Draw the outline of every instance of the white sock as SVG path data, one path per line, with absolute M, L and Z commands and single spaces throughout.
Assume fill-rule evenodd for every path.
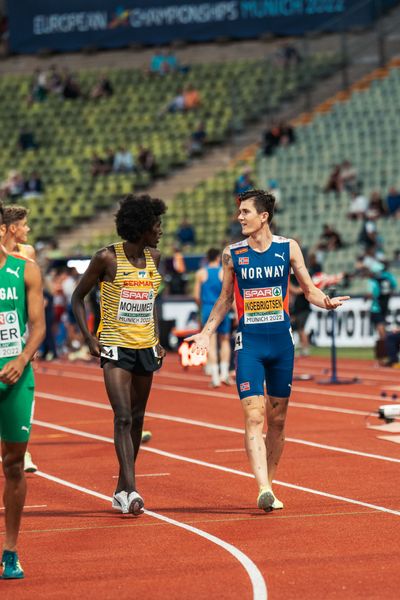
M 229 377 L 229 363 L 227 362 L 221 362 L 220 365 L 220 369 L 221 379 L 223 380 L 227 380 Z
M 212 383 L 214 386 L 218 386 L 220 385 L 220 381 L 218 365 L 217 364 L 214 364 L 210 365 L 210 371 Z

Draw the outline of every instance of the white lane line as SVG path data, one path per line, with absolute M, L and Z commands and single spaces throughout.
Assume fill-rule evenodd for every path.
M 325 396 L 342 397 L 348 399 L 350 398 L 383 401 L 380 395 L 372 395 L 350 392 L 344 392 L 325 390 L 321 388 L 301 387 L 294 384 L 292 390 L 296 392 L 311 394 L 315 394 L 319 396 Z M 208 390 L 163 384 L 154 382 L 151 389 L 158 389 L 168 391 L 174 391 L 180 393 L 193 394 L 206 396 L 214 398 L 216 397 L 224 399 L 233 399 L 238 400 L 237 394 L 226 393 Z M 81 379 L 87 381 L 96 381 L 104 383 L 104 379 L 100 376 L 81 373 L 70 373 L 59 371 L 55 369 L 49 369 L 42 373 L 59 377 L 63 377 L 75 379 Z M 185 377 L 186 381 L 191 377 Z
M 142 450 L 176 460 L 181 461 L 216 470 L 255 479 L 253 475 L 249 473 L 200 460 L 187 457 L 158 449 L 142 446 Z M 303 491 L 353 504 L 364 506 L 375 510 L 400 516 L 400 511 L 393 510 L 388 508 L 341 496 L 334 495 L 329 493 L 285 482 L 274 480 L 274 483 L 297 490 Z M 33 422 L 40 426 L 70 433 L 79 436 L 114 444 L 113 439 L 98 435 L 41 421 L 34 420 Z
M 250 558 L 233 545 L 215 536 L 196 527 L 186 524 L 152 511 L 145 510 L 145 513 L 149 516 L 190 532 L 207 540 L 224 549 L 236 559 L 244 568 L 251 581 L 253 593 L 253 600 L 267 600 L 268 596 L 265 581 L 260 571 Z M 111 503 L 112 498 L 106 495 L 40 471 L 36 471 L 36 475 L 58 484 L 95 497 Z
M 389 462 L 400 463 L 400 458 L 395 458 L 377 454 L 368 453 L 360 451 L 328 445 L 290 437 L 286 437 L 286 442 L 299 444 L 308 446 L 362 457 L 375 459 Z M 150 411 L 145 414 L 153 418 L 211 429 L 235 433 L 245 434 L 243 429 L 215 424 L 192 419 L 189 419 L 151 412 Z M 89 401 L 65 397 L 47 393 L 37 392 L 36 396 L 55 401 L 81 405 L 94 408 L 99 408 L 105 410 L 112 410 L 108 404 Z M 360 413 L 365 416 L 371 413 L 366 412 L 356 411 L 356 414 Z M 330 409 L 329 406 L 324 408 Z
M 37 508 L 44 508 L 48 506 L 47 504 L 45 505 L 26 505 L 24 506 L 24 510 L 28 509 Z M 0 507 L 0 510 L 5 510 L 5 507 Z
M 170 473 L 164 472 L 166 473 L 156 473 L 140 474 L 136 474 L 136 477 L 157 477 L 170 476 Z M 112 476 L 113 479 L 118 479 L 119 476 L 115 475 L 116 476 Z

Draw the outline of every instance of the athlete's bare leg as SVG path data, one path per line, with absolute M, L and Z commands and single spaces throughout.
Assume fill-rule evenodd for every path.
M 103 370 L 105 383 L 110 403 L 114 413 L 114 442 L 119 464 L 119 477 L 116 490 L 116 493 L 125 490 L 128 494 L 136 490 L 135 483 L 134 460 L 134 448 L 131 436 L 132 421 L 131 392 L 133 374 L 128 371 L 120 368 L 108 361 L 104 366 Z
M 230 334 L 219 334 L 220 348 L 220 370 L 221 380 L 225 383 L 230 383 L 229 378 L 229 369 L 231 353 Z
M 5 510 L 5 531 L 4 550 L 15 551 L 26 494 L 26 482 L 24 470 L 24 459 L 27 443 L 6 442 L 2 440 L 1 442 L 2 464 L 5 481 L 3 499 Z
M 136 460 L 140 448 L 142 436 L 143 424 L 147 402 L 150 393 L 153 377 L 153 373 L 149 373 L 145 375 L 132 374 L 131 397 L 132 424 L 130 433 L 134 449 L 134 460 Z
M 264 396 L 251 396 L 241 400 L 244 412 L 245 426 L 245 446 L 249 462 L 259 487 L 269 487 L 268 468 L 266 449 L 263 437 L 263 432 L 266 404 Z
M 265 443 L 267 451 L 268 481 L 271 488 L 272 482 L 283 450 L 285 438 L 285 424 L 289 398 L 282 398 L 269 396 L 267 402 L 267 433 Z
M 220 385 L 219 369 L 218 364 L 218 355 L 217 338 L 217 334 L 213 334 L 210 339 L 210 342 L 208 354 L 208 360 L 209 370 L 211 377 L 213 386 L 216 387 Z

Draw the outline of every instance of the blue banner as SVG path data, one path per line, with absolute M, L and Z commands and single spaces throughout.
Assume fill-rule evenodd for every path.
M 356 25 L 369 25 L 375 16 L 375 0 L 362 2 L 354 0 L 222 0 L 218 1 L 184 0 L 129 0 L 125 3 L 108 0 L 20 0 L 9 0 L 8 5 L 10 36 L 10 49 L 17 53 L 35 53 L 42 49 L 50 49 L 60 51 L 74 51 L 86 46 L 94 46 L 100 48 L 122 47 L 134 43 L 154 45 L 169 43 L 174 40 L 199 41 L 212 40 L 219 37 L 242 38 L 253 38 L 268 32 L 287 35 L 299 35 L 312 30 L 340 31 Z M 381 5 L 394 4 L 393 0 L 382 0 Z

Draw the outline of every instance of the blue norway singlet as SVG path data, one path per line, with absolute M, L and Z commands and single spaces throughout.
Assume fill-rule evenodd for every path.
M 247 239 L 229 246 L 233 263 L 235 279 L 234 284 L 235 298 L 239 322 L 238 331 L 262 334 L 269 333 L 274 334 L 290 330 L 289 301 L 290 248 L 290 239 L 273 235 L 270 247 L 263 252 L 258 252 L 251 248 Z

